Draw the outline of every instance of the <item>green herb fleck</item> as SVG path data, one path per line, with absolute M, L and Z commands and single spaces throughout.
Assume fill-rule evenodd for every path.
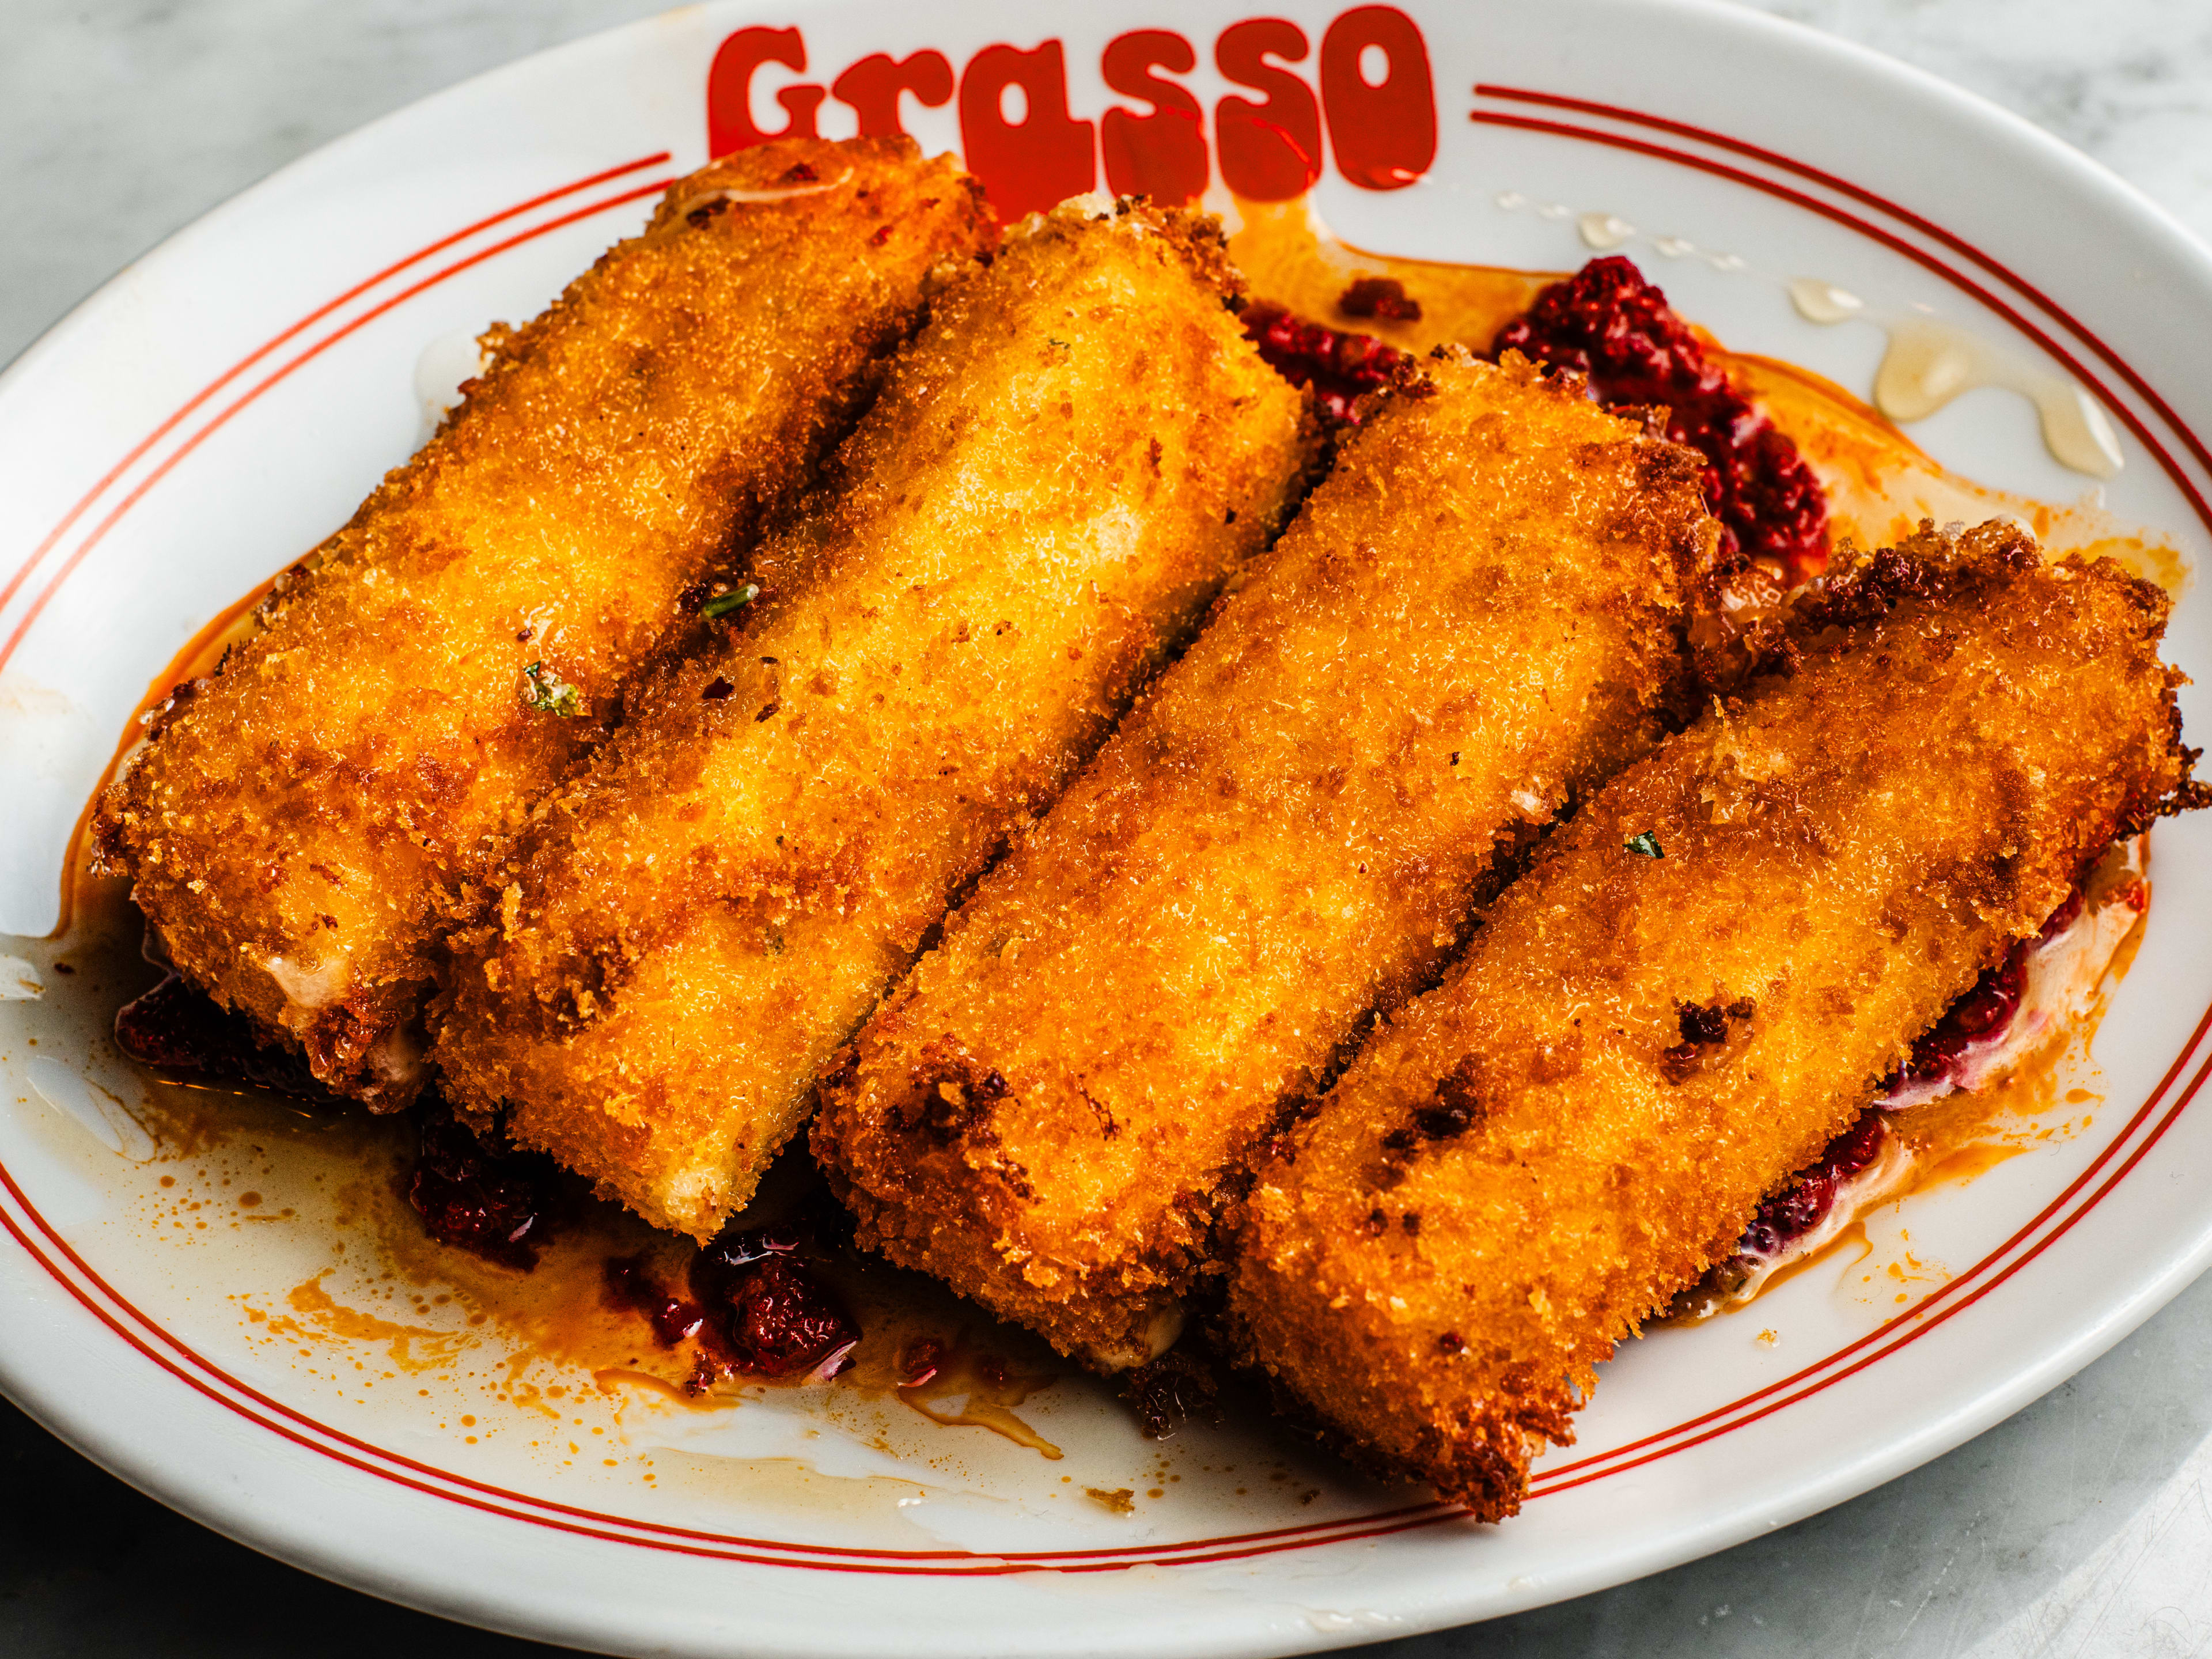
M 582 713 L 582 700 L 579 690 L 563 681 L 541 661 L 529 664 L 524 671 L 527 684 L 522 696 L 526 705 L 534 711 L 549 712 L 565 719 Z
M 757 584 L 748 583 L 740 588 L 714 596 L 707 600 L 702 607 L 703 615 L 709 619 L 719 619 L 739 609 L 757 598 L 760 591 Z
M 1647 830 L 1639 833 L 1627 839 L 1624 843 L 1625 850 L 1651 859 L 1659 859 L 1664 856 L 1661 845 L 1653 833 Z

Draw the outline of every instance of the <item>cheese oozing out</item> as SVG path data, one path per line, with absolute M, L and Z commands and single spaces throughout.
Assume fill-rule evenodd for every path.
M 2147 837 L 2137 836 L 2112 847 L 2036 937 L 2022 941 L 1917 1043 L 1910 1060 L 1886 1081 L 1862 1115 L 1784 1191 L 1764 1202 L 1733 1253 L 1676 1301 L 1673 1316 L 1698 1320 L 1747 1304 L 1784 1271 L 1819 1254 L 1873 1209 L 1910 1189 L 1924 1160 L 1919 1150 L 1890 1126 L 1889 1115 L 1960 1093 L 1984 1093 L 2063 1040 L 2076 1023 L 2090 1016 L 2112 962 L 2148 909 Z

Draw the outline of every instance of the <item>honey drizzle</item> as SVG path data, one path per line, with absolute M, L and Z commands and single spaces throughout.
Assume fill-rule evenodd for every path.
M 1911 535 L 1923 519 L 1942 525 L 2008 517 L 2026 526 L 2049 556 L 2111 557 L 2127 569 L 2179 595 L 2191 581 L 2190 566 L 2170 538 L 2143 529 L 2124 526 L 2091 498 L 2064 507 L 1988 488 L 1940 466 L 1880 411 L 1831 380 L 1793 363 L 1714 347 L 1714 356 L 1780 430 L 1792 440 L 1827 492 L 1832 532 L 1838 542 L 1847 537 L 1863 550 L 1890 546 Z

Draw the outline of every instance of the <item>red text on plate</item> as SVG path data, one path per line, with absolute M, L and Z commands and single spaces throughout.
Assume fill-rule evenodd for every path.
M 1224 27 L 1213 42 L 1212 66 L 1231 88 L 1208 112 L 1181 77 L 1196 70 L 1199 52 L 1185 36 L 1162 28 L 1127 32 L 1106 44 L 1099 64 L 1108 89 L 1138 105 L 1112 104 L 1095 118 L 1072 108 L 1063 40 L 985 46 L 955 75 L 945 53 L 926 49 L 897 59 L 878 52 L 847 64 L 827 85 L 794 82 L 775 92 L 785 119 L 773 131 L 755 121 L 751 96 L 755 76 L 768 64 L 805 74 L 809 65 L 804 36 L 798 27 L 740 28 L 723 40 L 709 68 L 706 95 L 709 152 L 716 156 L 786 136 L 817 137 L 821 104 L 831 99 L 854 110 L 863 137 L 902 133 L 902 99 L 935 109 L 957 100 L 963 158 L 1006 219 L 1099 187 L 1101 170 L 1107 190 L 1179 204 L 1200 196 L 1216 173 L 1227 190 L 1248 200 L 1281 201 L 1303 193 L 1321 178 L 1326 155 L 1344 180 L 1364 190 L 1395 190 L 1417 180 L 1434 161 L 1438 137 L 1432 72 L 1424 37 L 1412 18 L 1392 5 L 1361 5 L 1341 13 L 1324 30 L 1317 55 L 1303 28 L 1282 18 L 1249 18 Z

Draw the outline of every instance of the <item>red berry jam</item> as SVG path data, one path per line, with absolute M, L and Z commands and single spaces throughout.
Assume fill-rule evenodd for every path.
M 1492 355 L 1508 350 L 1587 375 L 1591 396 L 1608 407 L 1664 406 L 1668 437 L 1699 451 L 1707 462 L 1704 487 L 1709 507 L 1723 528 L 1723 556 L 1741 554 L 1775 569 L 1790 585 L 1822 571 L 1828 557 L 1825 494 L 1790 439 L 1772 426 L 1708 356 L 1703 343 L 1630 260 L 1619 255 L 1593 260 L 1574 276 L 1543 289 L 1528 312 L 1499 331 Z
M 125 1006 L 116 1015 L 112 1034 L 118 1048 L 130 1058 L 167 1079 L 190 1083 L 239 1084 L 306 1100 L 336 1100 L 313 1077 L 302 1054 L 262 1043 L 249 1017 L 225 1009 L 172 971 L 155 987 Z
M 704 1311 L 696 1303 L 672 1295 L 653 1277 L 642 1255 L 609 1259 L 605 1264 L 604 1279 L 606 1297 L 611 1306 L 643 1314 L 651 1327 L 657 1342 L 663 1347 L 672 1347 L 698 1331 L 704 1321 Z
M 437 1242 L 526 1272 L 537 1264 L 538 1247 L 546 1242 L 568 1196 L 567 1180 L 549 1157 L 487 1146 L 471 1128 L 458 1121 L 444 1102 L 432 1097 L 414 1109 L 419 1149 L 406 1188 L 406 1197 Z
M 1808 1168 L 1798 1172 L 1790 1188 L 1764 1201 L 1736 1247 L 1738 1258 L 1772 1257 L 1818 1226 L 1832 1210 L 1841 1185 L 1878 1158 L 1889 1133 L 1886 1112 L 1903 1096 L 1928 1098 L 1931 1086 L 1964 1086 L 1972 1054 L 2004 1039 L 2027 992 L 2030 959 L 2039 947 L 2060 935 L 2080 917 L 2087 899 L 2078 886 L 2034 937 L 2015 942 L 2001 962 L 1981 974 L 1973 986 L 1916 1043 L 1908 1060 L 1886 1079 L 1875 1103 Z
M 1983 972 L 1973 988 L 1950 1007 L 1941 1020 L 1917 1042 L 1909 1060 L 1883 1084 L 1883 1096 L 1895 1096 L 1916 1085 L 1964 1085 L 1968 1060 L 1974 1051 L 2002 1040 L 2018 1011 L 2027 984 L 2029 960 L 2037 949 L 2068 928 L 2080 916 L 2085 902 L 2084 892 L 2078 887 L 2033 938 L 2017 941 L 1998 964 Z
M 1740 1255 L 1770 1257 L 1779 1254 L 1785 1246 L 1811 1232 L 1827 1217 L 1844 1182 L 1872 1164 L 1880 1155 L 1890 1132 L 1885 1115 L 1869 1107 L 1852 1126 L 1832 1141 L 1815 1162 L 1798 1173 L 1790 1188 L 1763 1201 L 1739 1242 Z
M 2002 1035 L 2017 1010 L 2027 982 L 2025 941 L 2010 951 L 2002 963 L 1981 974 L 1975 986 L 1948 1009 L 1940 1021 L 1917 1041 L 1908 1060 L 1885 1083 L 1883 1092 L 1890 1095 L 1914 1084 L 1954 1083 L 1970 1049 Z
M 1243 329 L 1266 362 L 1294 386 L 1313 387 L 1326 423 L 1335 428 L 1358 424 L 1354 406 L 1358 397 L 1383 386 L 1413 361 L 1407 354 L 1369 336 L 1343 332 L 1299 319 L 1281 307 L 1258 301 L 1247 306 L 1243 314 Z
M 694 1258 L 690 1272 L 690 1287 L 706 1314 L 700 1330 L 725 1370 L 782 1378 L 811 1370 L 859 1340 L 860 1330 L 838 1299 L 796 1255 L 802 1239 L 795 1228 L 744 1230 L 726 1229 Z

